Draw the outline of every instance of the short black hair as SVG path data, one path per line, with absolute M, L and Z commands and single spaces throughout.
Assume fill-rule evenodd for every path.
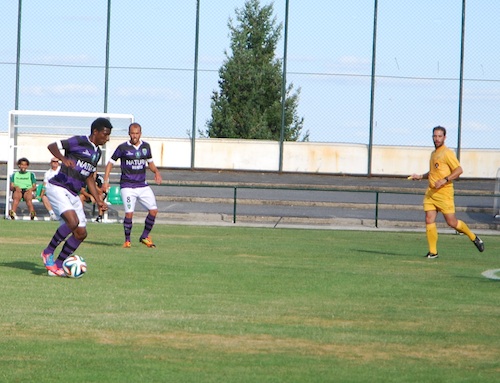
M 101 117 L 93 121 L 91 125 L 91 134 L 92 134 L 94 130 L 101 131 L 107 128 L 110 130 L 113 128 L 111 123 L 107 118 Z
M 26 162 L 29 167 L 30 163 L 30 161 L 25 157 L 21 157 L 23 158 L 19 158 L 17 162 L 17 165 L 20 165 L 22 161 L 23 162 Z
M 433 128 L 433 134 L 436 130 L 440 130 L 443 131 L 444 136 L 446 136 L 446 128 L 442 126 L 438 126 L 440 125 L 437 126 Z
M 138 126 L 141 130 L 142 132 L 142 127 L 139 123 L 135 122 L 134 122 L 130 124 L 128 128 L 130 131 L 130 128 L 134 126 Z

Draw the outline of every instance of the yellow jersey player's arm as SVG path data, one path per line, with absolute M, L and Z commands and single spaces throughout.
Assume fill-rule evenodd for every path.
M 463 172 L 463 170 L 458 159 L 453 151 L 448 148 L 445 153 L 444 163 L 446 164 L 446 168 L 441 170 L 435 182 L 434 186 L 436 189 L 440 189 L 459 177 Z
M 407 177 L 409 180 L 420 180 L 428 178 L 429 174 L 429 172 L 422 174 L 418 174 L 414 173 L 411 175 Z

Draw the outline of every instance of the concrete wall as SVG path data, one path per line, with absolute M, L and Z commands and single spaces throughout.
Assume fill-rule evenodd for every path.
M 368 173 L 368 145 L 357 144 L 286 142 L 283 147 L 283 172 L 295 172 L 364 175 Z M 219 169 L 265 171 L 279 171 L 279 143 L 272 141 L 224 139 L 197 139 L 195 143 L 195 167 L 201 169 Z M 428 160 L 433 147 L 374 146 L 373 150 L 372 163 L 372 175 L 407 175 L 413 173 L 424 173 L 428 171 Z M 191 141 L 187 139 L 152 139 L 145 137 L 152 147 L 155 162 L 159 167 L 182 168 L 191 168 Z M 463 149 L 461 153 L 461 163 L 464 170 L 463 177 L 472 178 L 495 178 L 500 167 L 500 150 Z M 51 156 L 46 146 L 58 139 L 68 137 L 55 135 L 31 136 L 19 137 L 18 148 L 18 157 L 25 156 L 33 162 L 48 162 Z M 9 145 L 7 133 L 0 133 L 0 161 L 7 161 Z M 114 136 L 107 145 L 106 162 L 116 146 L 128 138 Z

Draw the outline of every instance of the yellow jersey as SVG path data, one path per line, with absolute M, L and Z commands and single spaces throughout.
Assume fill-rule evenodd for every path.
M 430 168 L 428 176 L 429 188 L 435 189 L 435 182 L 440 179 L 443 179 L 451 174 L 453 170 L 461 166 L 454 152 L 450 149 L 444 145 L 431 152 L 430 163 Z M 450 181 L 438 190 L 453 189 L 453 183 Z

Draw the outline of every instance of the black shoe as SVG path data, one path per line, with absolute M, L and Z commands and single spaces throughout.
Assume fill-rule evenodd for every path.
M 436 254 L 438 253 L 434 254 L 430 252 L 429 251 L 425 257 L 431 259 L 433 259 L 438 258 L 438 254 Z
M 98 216 L 95 220 L 95 222 L 100 223 L 102 222 L 102 216 Z
M 481 252 L 485 251 L 484 250 L 484 243 L 476 234 L 476 237 L 473 242 L 477 249 Z

